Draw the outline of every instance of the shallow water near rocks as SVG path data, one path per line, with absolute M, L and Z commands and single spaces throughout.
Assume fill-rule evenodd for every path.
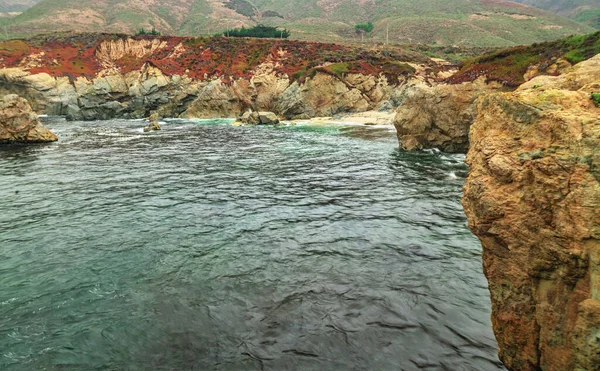
M 480 242 L 468 231 L 460 200 L 466 169 L 462 156 L 437 153 L 400 153 L 393 131 L 356 126 L 232 127 L 225 121 L 173 121 L 165 123 L 162 131 L 142 134 L 142 121 L 69 122 L 51 117 L 45 122 L 62 140 L 50 145 L 0 147 L 0 370 L 497 370 L 501 370 L 490 322 L 490 300 L 482 270 Z

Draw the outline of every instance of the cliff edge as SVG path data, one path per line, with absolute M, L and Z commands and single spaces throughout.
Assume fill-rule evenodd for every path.
M 600 110 L 591 93 L 600 93 L 600 54 L 569 69 L 559 77 L 539 76 L 524 84 L 514 92 L 485 95 L 478 100 L 478 115 L 470 130 L 471 145 L 466 160 L 471 169 L 464 189 L 463 203 L 471 231 L 482 241 L 484 271 L 488 279 L 493 308 L 492 317 L 494 331 L 498 341 L 500 358 L 510 371 L 531 371 L 600 370 Z

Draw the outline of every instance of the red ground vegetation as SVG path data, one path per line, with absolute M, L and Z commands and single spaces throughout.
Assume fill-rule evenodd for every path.
M 524 82 L 524 75 L 531 66 L 536 66 L 541 73 L 556 74 L 560 72 L 550 72 L 549 67 L 556 62 L 558 58 L 562 58 L 573 64 L 575 64 L 592 57 L 600 52 L 600 31 L 586 35 L 578 35 L 555 41 L 515 47 L 498 51 L 474 58 L 468 59 L 461 63 L 460 70 L 445 81 L 449 83 L 462 83 L 476 80 L 479 76 L 485 76 L 487 81 L 497 81 L 508 87 L 517 87 Z
M 169 37 L 135 36 L 108 34 L 61 34 L 38 36 L 24 40 L 13 40 L 0 43 L 0 67 L 15 67 L 27 65 L 31 73 L 47 73 L 53 76 L 67 76 L 73 79 L 82 76 L 93 78 L 103 69 L 101 62 L 95 53 L 103 42 L 131 39 L 138 40 L 159 40 L 166 43 L 165 47 L 143 56 L 128 54 L 113 62 L 122 73 L 138 70 L 147 63 L 156 67 L 168 75 L 185 75 L 197 79 L 215 76 L 230 77 L 234 79 L 251 76 L 253 70 L 263 62 L 272 61 L 278 73 L 301 77 L 303 73 L 329 63 L 347 63 L 349 67 L 347 72 L 359 72 L 365 74 L 385 74 L 391 77 L 415 72 L 398 61 L 407 61 L 427 64 L 431 63 L 430 59 L 419 54 L 398 48 L 370 49 L 360 47 L 285 40 L 214 37 L 191 38 L 187 37 Z M 183 45 L 183 48 L 176 49 L 178 45 Z

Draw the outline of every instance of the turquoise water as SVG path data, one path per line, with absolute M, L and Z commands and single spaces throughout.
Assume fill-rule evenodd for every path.
M 490 322 L 490 304 L 486 281 L 482 273 L 479 241 L 469 233 L 459 200 L 466 170 L 462 156 L 436 153 L 399 153 L 394 133 L 376 128 L 334 126 L 267 128 L 232 127 L 223 122 L 168 121 L 160 132 L 143 134 L 141 121 L 67 122 L 53 117 L 47 123 L 62 139 L 50 145 L 0 147 L 0 370 L 501 370 Z

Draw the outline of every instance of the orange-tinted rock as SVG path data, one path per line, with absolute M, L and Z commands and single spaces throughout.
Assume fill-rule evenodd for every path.
M 33 112 L 31 107 L 26 100 L 14 95 L 5 95 L 0 102 L 0 143 L 10 143 L 14 142 L 23 143 L 50 142 L 58 140 L 57 136 L 41 124 L 36 113 Z
M 493 307 L 492 320 L 499 347 L 500 358 L 510 371 L 535 371 L 600 370 L 600 110 L 590 99 L 591 92 L 600 92 L 600 55 L 574 66 L 559 77 L 536 77 L 514 92 L 490 94 L 479 99 L 478 115 L 470 130 L 471 144 L 467 159 L 470 170 L 464 190 L 463 203 L 471 231 L 482 241 L 484 270 L 488 279 Z

